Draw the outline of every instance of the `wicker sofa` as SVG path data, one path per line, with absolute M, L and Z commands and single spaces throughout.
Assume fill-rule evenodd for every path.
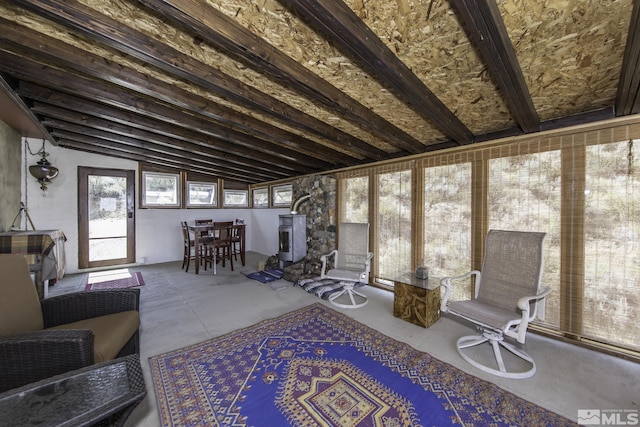
M 0 254 L 0 392 L 8 390 L 86 366 L 139 352 L 139 289 L 129 289 L 71 293 L 42 300 L 38 298 L 36 290 L 30 277 L 26 260 L 22 255 Z

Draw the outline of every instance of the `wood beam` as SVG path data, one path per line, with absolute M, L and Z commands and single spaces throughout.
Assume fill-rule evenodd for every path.
M 291 162 L 296 162 L 309 166 L 307 172 L 328 166 L 313 158 L 312 154 L 304 154 L 277 146 L 270 143 L 241 133 L 237 133 L 230 129 L 221 129 L 205 120 L 170 108 L 163 105 L 139 101 L 135 108 L 129 108 L 128 104 L 124 103 L 121 108 L 101 104 L 95 101 L 55 91 L 55 90 L 27 83 L 20 83 L 20 94 L 24 96 L 86 114 L 111 120 L 120 121 L 127 120 L 135 124 L 148 123 L 169 134 L 174 133 L 178 134 L 181 129 L 200 134 L 200 138 L 207 136 L 213 141 L 218 140 L 218 146 L 227 150 L 236 151 L 246 157 L 256 158 L 257 153 L 269 154 L 276 166 L 281 165 L 286 168 L 292 168 Z M 296 164 L 295 170 L 304 171 Z M 162 126 L 149 120 L 163 124 Z
M 364 156 L 376 160 L 386 159 L 386 153 L 376 147 L 335 128 L 307 114 L 232 77 L 177 50 L 162 44 L 144 34 L 114 20 L 74 0 L 59 1 L 51 0 L 15 0 L 15 3 L 55 22 L 75 30 L 89 38 L 156 67 L 173 76 L 177 77 L 204 88 L 219 96 L 303 131 L 325 139 L 335 141 Z
M 112 157 L 141 162 L 142 163 L 151 164 L 165 168 L 173 169 L 177 171 L 181 170 L 185 170 L 210 176 L 217 177 L 217 175 L 208 170 L 202 170 L 198 168 L 190 167 L 182 168 L 181 165 L 176 165 L 175 163 L 159 160 L 160 161 L 152 160 L 147 160 L 145 156 L 117 151 L 115 150 L 108 155 Z M 101 155 L 105 155 L 104 149 L 89 147 L 87 145 L 73 141 L 61 140 L 58 146 L 68 149 Z M 250 183 L 250 181 L 243 180 L 241 181 Z
M 634 0 L 632 14 L 629 27 L 623 60 L 616 98 L 615 107 L 615 115 L 618 117 L 640 112 L 640 0 Z
M 405 101 L 415 112 L 425 119 L 433 123 L 446 135 L 461 145 L 473 142 L 473 134 L 425 85 L 342 0 L 280 0 L 284 5 L 307 20 L 324 35 L 326 39 L 359 63 L 371 76 L 375 76 L 383 86 L 392 88 L 395 94 Z
M 185 129 L 180 129 L 153 119 L 134 117 L 135 122 L 131 120 L 131 115 L 124 112 L 112 111 L 105 117 L 99 117 L 100 113 L 95 113 L 94 109 L 85 104 L 66 103 L 65 107 L 70 107 L 70 109 L 48 104 L 35 100 L 32 110 L 45 117 L 50 117 L 107 131 L 118 125 L 129 126 L 149 132 L 156 133 L 167 137 L 191 142 L 203 139 L 204 135 Z M 255 153 L 248 149 L 242 151 L 230 150 L 232 154 L 249 158 L 256 158 Z M 224 151 L 232 147 L 219 141 L 212 140 L 211 148 Z M 268 157 L 271 159 L 278 160 L 270 165 L 278 166 L 289 164 L 281 158 Z M 303 165 L 295 165 L 299 170 L 317 172 L 317 170 Z M 222 159 L 212 164 L 224 164 L 226 160 Z M 269 163 L 263 159 L 263 166 L 269 167 Z M 101 107 L 100 111 L 111 107 Z M 99 114 L 96 117 L 91 113 Z
M 341 117 L 374 134 L 381 136 L 389 143 L 414 154 L 423 152 L 425 147 L 422 143 L 318 76 L 256 35 L 252 33 L 212 7 L 198 0 L 138 0 L 143 4 L 162 15 L 166 19 L 185 28 L 188 32 L 196 34 L 209 44 L 243 62 L 261 74 L 306 96 L 313 102 L 324 106 L 330 110 L 339 113 Z
M 175 144 L 164 144 L 115 133 L 54 119 L 46 119 L 42 122 L 49 128 L 54 136 L 63 138 L 72 139 L 69 135 L 84 135 L 90 142 L 92 138 L 117 143 L 139 149 L 145 149 L 155 152 L 175 157 L 182 157 L 186 162 L 214 168 L 223 169 L 237 173 L 243 172 L 249 169 L 253 175 L 267 175 L 281 179 L 290 175 L 290 171 L 282 172 L 277 168 L 268 169 L 261 164 L 249 160 L 240 164 L 234 162 L 220 163 L 216 154 L 218 150 L 210 150 L 204 147 L 189 143 Z M 193 148 L 186 150 L 180 146 L 188 145 Z M 76 137 L 75 140 L 82 141 Z
M 1 74 L 0 76 L 0 91 L 4 93 L 15 106 L 15 108 L 19 110 L 19 114 L 21 114 L 32 123 L 39 133 L 41 133 L 43 138 L 47 140 L 54 145 L 58 144 L 45 127 L 40 124 L 39 120 L 21 98 L 16 94 L 11 86 Z M 3 109 L 7 109 L 10 106 L 3 106 Z
M 85 92 L 87 97 L 98 97 L 103 100 L 105 95 L 115 90 L 113 85 L 120 87 L 120 93 L 130 90 L 176 106 L 215 121 L 218 125 L 230 128 L 233 133 L 242 132 L 259 139 L 267 138 L 273 143 L 287 149 L 293 149 L 314 157 L 327 164 L 327 168 L 353 163 L 357 158 L 329 148 L 318 143 L 271 126 L 239 113 L 229 114 L 210 101 L 191 93 L 123 66 L 116 67 L 97 56 L 13 23 L 4 21 L 0 17 L 0 22 L 3 26 L 3 33 L 0 37 L 6 42 L 0 53 L 0 70 L 4 69 L 26 80 L 41 82 L 74 93 Z M 259 132 L 246 133 L 250 126 L 257 128 Z M 88 79 L 82 75 L 89 75 L 93 79 Z M 80 74 L 72 74 L 72 70 Z M 30 58 L 37 58 L 37 62 Z
M 199 170 L 207 170 L 217 176 L 223 176 L 232 179 L 249 179 L 253 182 L 258 182 L 261 180 L 267 180 L 273 175 L 257 173 L 246 173 L 242 171 L 233 170 L 214 166 L 202 160 L 188 158 L 180 155 L 162 153 L 150 147 L 140 147 L 131 141 L 122 139 L 119 141 L 115 141 L 82 134 L 58 130 L 53 130 L 53 134 L 61 141 L 68 143 L 72 141 L 90 147 L 104 149 L 103 153 L 110 155 L 114 151 L 127 153 L 144 157 L 146 161 L 160 161 L 175 164 L 179 169 L 191 168 Z
M 536 132 L 540 130 L 540 122 L 517 58 L 495 0 L 452 0 L 452 4 L 458 10 L 458 15 L 462 20 L 467 33 L 480 53 L 494 81 L 501 91 L 516 121 L 525 133 Z

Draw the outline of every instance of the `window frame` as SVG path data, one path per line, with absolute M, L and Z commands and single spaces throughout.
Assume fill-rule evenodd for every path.
M 275 185 L 271 187 L 271 207 L 277 207 L 275 208 L 284 207 L 290 207 L 293 202 L 293 184 L 282 184 L 280 185 Z M 279 190 L 283 190 L 287 188 L 291 195 L 291 200 L 287 203 L 277 203 L 275 195 Z
M 269 188 L 267 187 L 262 187 L 260 188 L 255 188 L 251 190 L 252 192 L 252 199 L 251 197 L 252 207 L 255 208 L 261 209 L 264 208 L 268 208 L 270 207 L 269 198 Z M 256 194 L 258 194 L 259 193 L 264 193 L 266 196 L 266 203 L 261 204 L 257 204 L 256 201 Z
M 224 189 L 222 196 L 222 206 L 225 208 L 245 208 L 249 207 L 249 190 L 233 189 Z M 238 194 L 242 193 L 245 197 L 245 202 L 242 204 L 233 204 L 227 203 L 227 195 L 232 193 L 236 193 Z
M 195 181 L 191 181 L 187 180 L 185 187 L 185 204 L 186 208 L 196 209 L 211 208 L 217 208 L 219 195 L 218 194 L 218 182 Z M 213 190 L 213 199 L 211 203 L 199 204 L 195 204 L 191 202 L 190 195 L 192 190 L 191 187 L 192 185 L 196 186 L 210 186 Z
M 182 208 L 182 197 L 181 174 L 173 172 L 166 172 L 146 170 L 142 170 L 140 174 L 140 207 L 143 208 L 166 209 L 178 209 Z M 176 203 L 150 203 L 146 201 L 147 191 L 146 178 L 149 176 L 155 176 L 167 178 L 172 178 L 175 182 L 175 189 Z

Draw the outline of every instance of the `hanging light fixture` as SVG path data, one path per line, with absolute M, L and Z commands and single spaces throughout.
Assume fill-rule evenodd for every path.
M 57 176 L 59 172 L 57 168 L 50 163 L 47 159 L 48 154 L 45 150 L 45 141 L 43 138 L 42 147 L 37 153 L 32 153 L 27 143 L 27 147 L 31 155 L 38 155 L 42 158 L 33 165 L 29 166 L 29 172 L 40 184 L 41 191 L 47 191 L 47 184 Z

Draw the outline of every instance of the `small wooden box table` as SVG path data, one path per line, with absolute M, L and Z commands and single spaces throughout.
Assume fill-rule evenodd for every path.
M 419 279 L 415 277 L 415 273 L 411 272 L 392 279 L 394 283 L 394 302 L 393 315 L 404 320 L 426 328 L 436 322 L 440 317 L 440 305 L 441 301 L 440 278 Z

